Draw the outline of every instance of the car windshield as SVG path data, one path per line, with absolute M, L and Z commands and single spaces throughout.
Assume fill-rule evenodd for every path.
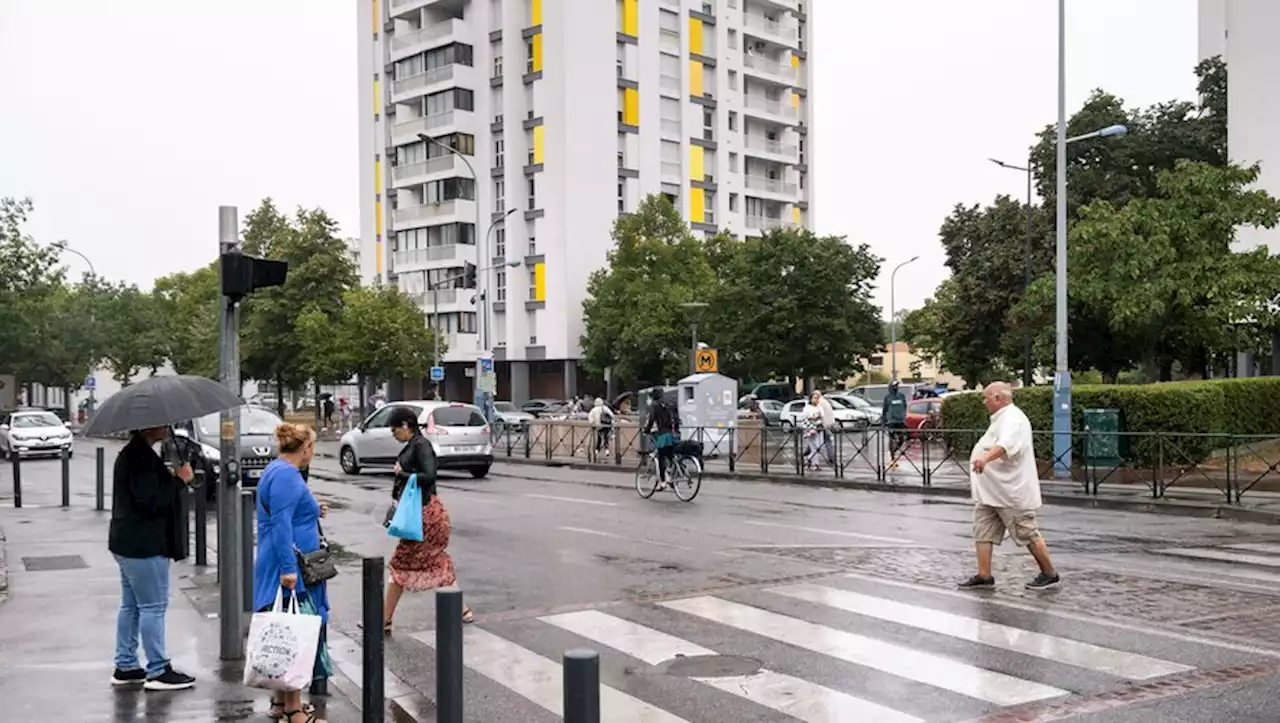
M 867 401 L 861 397 L 855 396 L 841 396 L 840 399 L 848 405 L 855 409 L 873 409 L 872 405 Z
M 485 425 L 485 418 L 475 408 L 461 407 L 442 407 L 435 410 L 432 414 L 435 424 L 442 427 L 481 427 Z
M 836 406 L 847 409 L 856 409 L 857 407 L 846 399 L 841 397 L 830 396 L 825 398 Z
M 514 413 L 518 411 L 514 404 L 510 402 L 494 402 L 494 409 L 497 411 L 507 413 Z
M 276 427 L 284 421 L 274 413 L 264 408 L 247 406 L 240 409 L 240 434 L 245 435 L 273 435 Z M 201 436 L 207 438 L 215 438 L 219 437 L 220 413 L 215 413 L 199 418 L 197 423 Z
M 41 413 L 34 413 L 15 415 L 12 419 L 12 426 L 15 428 L 28 428 L 61 427 L 62 423 L 56 415 L 46 412 Z

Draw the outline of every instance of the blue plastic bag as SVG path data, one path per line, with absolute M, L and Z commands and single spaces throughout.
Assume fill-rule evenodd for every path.
M 424 538 L 422 510 L 423 505 L 421 491 L 414 473 L 409 479 L 397 504 L 396 511 L 388 528 L 389 535 L 400 539 L 417 542 L 422 542 Z

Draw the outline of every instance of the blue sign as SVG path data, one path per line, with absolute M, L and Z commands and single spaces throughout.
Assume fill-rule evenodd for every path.
M 84 380 L 83 387 L 91 390 L 96 388 L 96 377 L 90 376 Z
M 482 374 L 489 374 L 494 372 L 494 360 L 490 357 L 480 357 L 480 370 Z
M 443 366 L 434 366 L 430 368 L 430 379 L 434 382 L 439 382 L 444 380 L 445 376 L 445 371 Z

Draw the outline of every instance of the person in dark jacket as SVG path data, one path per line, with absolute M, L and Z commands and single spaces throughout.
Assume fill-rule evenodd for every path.
M 147 690 L 175 690 L 192 688 L 195 678 L 175 670 L 170 664 L 165 647 L 165 619 L 169 594 L 170 562 L 185 556 L 177 535 L 182 526 L 183 505 L 180 496 L 193 477 L 191 466 L 185 463 L 172 470 L 152 448 L 168 436 L 169 429 L 161 427 L 136 431 L 116 459 L 113 471 L 112 515 L 109 530 L 109 549 L 117 561 L 121 574 L 122 598 L 117 620 L 116 653 L 112 684 L 119 686 L 142 684 Z M 138 651 L 139 637 L 147 659 L 146 669 L 139 664 Z
M 419 421 L 419 411 L 416 407 L 400 406 L 393 410 L 388 421 L 396 440 L 406 443 L 397 459 L 392 496 L 397 505 L 411 476 L 415 475 L 422 494 L 423 541 L 400 540 L 389 562 L 390 574 L 384 603 L 384 633 L 391 633 L 394 612 L 405 590 L 419 591 L 456 585 L 456 575 L 454 564 L 447 551 L 451 530 L 450 516 L 437 495 L 435 453 L 430 441 L 423 436 Z M 469 607 L 463 607 L 463 623 L 474 622 L 474 616 Z
M 669 466 L 674 457 L 676 446 L 680 440 L 680 426 L 678 412 L 664 402 L 662 389 L 656 388 L 650 391 L 650 403 L 646 423 L 643 429 L 643 434 L 654 434 L 654 441 L 659 469 L 659 484 L 666 484 Z

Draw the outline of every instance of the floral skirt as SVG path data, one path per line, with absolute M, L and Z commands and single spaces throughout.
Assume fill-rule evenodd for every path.
M 447 551 L 451 530 L 451 523 L 449 514 L 437 496 L 432 496 L 423 507 L 423 542 L 400 540 L 389 562 L 392 581 L 407 591 L 420 591 L 451 586 L 457 583 L 454 564 Z

